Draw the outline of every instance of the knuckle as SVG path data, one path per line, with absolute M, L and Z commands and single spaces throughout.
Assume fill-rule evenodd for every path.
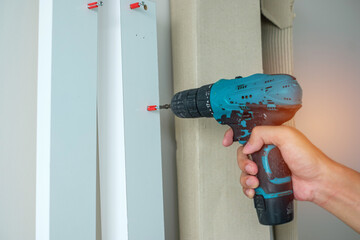
M 279 126 L 279 130 L 277 135 L 276 136 L 277 141 L 280 142 L 284 143 L 284 139 L 295 139 L 299 136 L 299 132 L 294 127 L 282 125 L 283 126 Z
M 244 171 L 245 171 L 245 163 L 247 159 L 247 157 L 241 152 L 243 151 L 238 151 L 237 158 L 238 165 L 241 170 Z
M 293 136 L 297 134 L 297 130 L 294 128 L 290 126 L 287 126 L 283 125 L 282 124 L 281 129 L 284 135 L 291 136 Z
M 245 171 L 244 166 L 243 160 L 239 159 L 238 160 L 238 165 L 241 171 L 244 172 Z
M 259 132 L 260 131 L 260 127 L 259 126 L 255 126 L 252 131 L 252 135 L 257 135 Z

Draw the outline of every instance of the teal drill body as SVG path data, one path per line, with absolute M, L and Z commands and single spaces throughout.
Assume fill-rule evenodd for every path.
M 187 90 L 175 94 L 170 105 L 175 115 L 182 118 L 213 117 L 221 124 L 229 125 L 233 129 L 234 135 L 234 141 L 239 141 L 242 145 L 247 142 L 251 134 L 252 129 L 256 126 L 268 125 L 275 126 L 279 125 L 291 119 L 301 106 L 302 98 L 302 91 L 300 86 L 293 76 L 284 74 L 273 75 L 261 74 L 255 74 L 248 77 L 238 77 L 234 79 L 222 79 L 213 84 L 206 85 L 200 88 Z M 257 165 L 259 170 L 257 176 L 259 178 L 260 186 L 255 191 L 254 201 L 260 223 L 267 225 L 274 225 L 286 223 L 293 219 L 293 195 L 291 177 L 291 172 L 284 161 L 278 148 L 273 145 L 264 145 L 261 150 L 251 155 L 252 159 Z
M 279 125 L 290 119 L 301 106 L 302 100 L 302 90 L 295 78 L 290 75 L 277 75 L 255 74 L 245 78 L 240 77 L 233 79 L 221 79 L 212 85 L 210 95 L 210 100 L 213 116 L 220 124 L 228 124 L 236 131 L 240 130 L 241 133 L 236 132 L 239 142 L 244 144 L 247 140 L 253 127 L 257 125 Z

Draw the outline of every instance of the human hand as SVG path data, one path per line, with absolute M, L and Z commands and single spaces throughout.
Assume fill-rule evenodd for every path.
M 255 193 L 254 189 L 259 185 L 259 181 L 256 176 L 258 169 L 255 163 L 250 160 L 247 156 L 261 149 L 264 144 L 274 144 L 279 148 L 284 160 L 287 164 L 292 173 L 292 180 L 295 199 L 303 201 L 311 201 L 329 211 L 351 227 L 360 234 L 360 173 L 343 165 L 331 160 L 317 148 L 301 133 L 293 128 L 285 126 L 260 126 L 254 128 L 247 144 L 243 147 L 239 147 L 237 153 L 238 164 L 242 172 L 240 179 L 244 192 L 249 198 L 253 197 Z M 233 141 L 233 132 L 230 128 L 224 135 L 223 146 L 230 146 Z
M 292 180 L 295 199 L 303 201 L 313 201 L 319 184 L 318 183 L 325 171 L 326 163 L 332 161 L 317 148 L 301 133 L 294 128 L 285 126 L 260 126 L 254 128 L 247 144 L 243 147 L 239 147 L 237 153 L 237 159 L 238 165 L 242 172 L 240 180 L 244 192 L 249 198 L 253 198 L 255 193 L 254 189 L 259 186 L 259 181 L 256 176 L 258 169 L 257 165 L 246 156 L 255 152 L 261 149 L 264 144 L 274 144 L 279 148 L 284 159 L 292 173 Z M 227 147 L 231 145 L 233 141 L 233 132 L 231 128 L 224 134 L 223 145 Z

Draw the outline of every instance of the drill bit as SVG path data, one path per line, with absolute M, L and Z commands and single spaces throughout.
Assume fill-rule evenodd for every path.
M 166 105 L 162 105 L 156 106 L 158 105 L 153 105 L 147 106 L 147 110 L 150 111 L 155 111 L 159 109 L 167 109 L 171 108 L 171 105 L 169 104 L 164 104 Z
M 159 105 L 159 109 L 167 109 L 171 108 L 171 105 L 169 104 L 165 104 L 163 105 Z

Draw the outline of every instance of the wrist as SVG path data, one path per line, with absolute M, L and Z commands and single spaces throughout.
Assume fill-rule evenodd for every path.
M 321 207 L 326 209 L 332 212 L 332 208 L 339 206 L 338 202 L 339 203 L 348 204 L 350 205 L 354 202 L 356 202 L 352 194 L 355 190 L 355 192 L 360 192 L 359 186 L 354 186 L 353 183 L 356 179 L 360 180 L 359 173 L 347 167 L 328 158 L 326 162 L 325 160 L 322 168 L 320 177 L 316 185 L 313 202 Z
M 321 165 L 319 169 L 319 176 L 315 183 L 314 192 L 314 196 L 312 202 L 324 208 L 340 189 L 340 188 L 337 176 L 341 176 L 341 165 L 326 157 L 321 161 Z
M 317 184 L 317 187 L 314 192 L 313 202 L 333 214 L 360 234 L 360 220 L 359 216 L 360 212 L 360 173 L 356 171 L 329 159 L 329 161 L 325 164 L 324 169 L 325 170 Z

